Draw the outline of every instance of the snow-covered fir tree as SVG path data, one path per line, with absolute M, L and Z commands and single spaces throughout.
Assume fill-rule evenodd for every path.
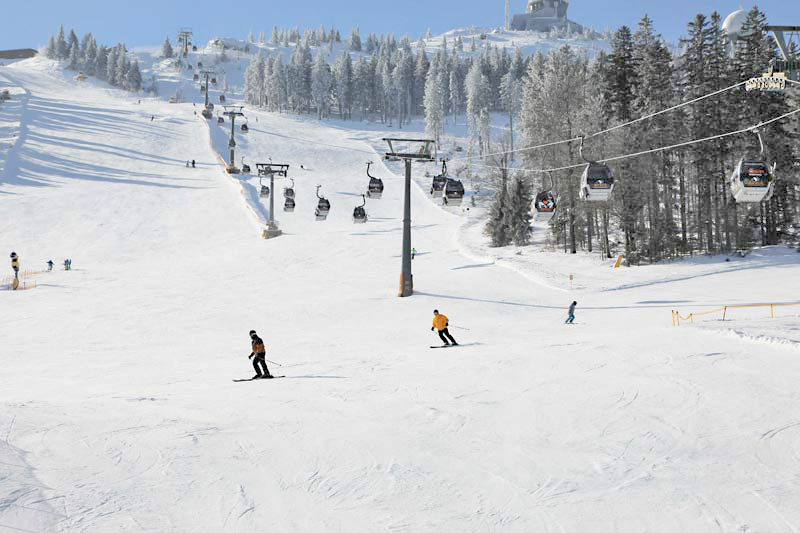
M 169 35 L 167 35 L 164 42 L 162 46 L 162 52 L 161 54 L 163 58 L 172 58 L 174 55 L 174 51 L 172 46 L 170 42 Z

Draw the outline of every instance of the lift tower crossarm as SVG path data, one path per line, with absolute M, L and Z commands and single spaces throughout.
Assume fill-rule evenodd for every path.
M 800 26 L 778 25 L 768 25 L 764 27 L 766 31 L 772 32 L 774 38 L 777 44 L 784 61 L 789 61 L 793 59 L 789 47 L 785 38 L 785 34 L 788 33 L 790 42 L 793 35 L 800 35 Z
M 274 199 L 275 195 L 274 180 L 275 176 L 284 177 L 288 177 L 288 171 L 291 165 L 285 164 L 275 164 L 271 163 L 256 163 L 257 172 L 259 177 L 266 176 L 270 176 L 270 197 L 269 218 L 267 226 L 262 235 L 266 239 L 272 238 L 281 235 L 281 231 L 275 222 L 274 213 Z

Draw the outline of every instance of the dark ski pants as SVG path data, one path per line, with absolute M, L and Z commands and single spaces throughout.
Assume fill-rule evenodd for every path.
M 444 329 L 439 331 L 438 333 L 440 338 L 444 344 L 457 344 L 457 343 L 453 337 L 449 334 L 448 327 Z
M 266 375 L 270 375 L 266 362 L 265 358 L 265 354 L 256 354 L 253 359 L 253 364 L 255 371 L 258 376 Z

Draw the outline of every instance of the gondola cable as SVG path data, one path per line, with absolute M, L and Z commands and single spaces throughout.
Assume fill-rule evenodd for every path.
M 800 113 L 800 108 L 794 110 L 756 125 L 725 133 L 666 146 L 642 151 L 598 160 L 597 163 L 606 163 L 670 150 L 687 146 L 706 142 L 731 136 L 738 135 L 755 130 L 793 115 Z M 506 170 L 528 173 L 545 173 L 585 167 L 587 163 L 580 163 L 561 167 L 542 169 L 509 168 Z M 480 164 L 475 165 L 478 167 L 494 169 L 504 169 L 504 167 Z

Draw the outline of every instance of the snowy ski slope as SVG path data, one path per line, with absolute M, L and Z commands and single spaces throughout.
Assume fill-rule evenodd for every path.
M 761 338 L 744 313 L 725 330 L 725 323 L 672 328 L 668 312 L 674 308 L 699 310 L 724 303 L 792 301 L 799 293 L 797 253 L 774 249 L 731 263 L 705 261 L 612 271 L 607 263 L 539 252 L 502 259 L 479 245 L 479 212 L 443 211 L 417 186 L 413 191 L 415 297 L 397 299 L 403 180 L 383 165 L 374 150 L 382 133 L 295 117 L 248 111 L 250 134 L 238 136 L 237 150 L 251 164 L 269 159 L 290 164 L 298 199 L 295 213 L 276 213 L 285 236 L 265 242 L 259 232 L 268 204 L 256 197 L 257 178 L 225 176 L 214 151 L 225 153 L 225 130 L 192 114 L 200 107 L 136 98 L 91 81 L 81 84 L 42 58 L 0 68 L 0 82 L 28 92 L 18 140 L 0 178 L 0 250 L 17 251 L 24 267 L 43 271 L 46 260 L 72 258 L 74 271 L 41 272 L 35 291 L 0 291 L 0 531 L 115 531 L 796 531 L 800 522 L 800 413 L 800 361 L 796 347 L 797 308 L 787 307 L 775 322 L 761 319 L 770 339 Z M 233 383 L 250 374 L 248 330 L 258 330 L 285 380 Z M 368 200 L 369 223 L 355 226 L 350 218 L 366 187 L 365 160 L 387 185 L 382 200 Z M 429 350 L 439 340 L 429 329 L 434 307 L 449 316 L 461 349 Z M 333 205 L 327 222 L 313 219 L 317 184 Z M 571 300 L 579 301 L 576 325 L 562 325 Z M 580 281 L 571 292 L 563 279 L 570 272 Z M 186 159 L 197 159 L 198 169 L 186 169 Z

